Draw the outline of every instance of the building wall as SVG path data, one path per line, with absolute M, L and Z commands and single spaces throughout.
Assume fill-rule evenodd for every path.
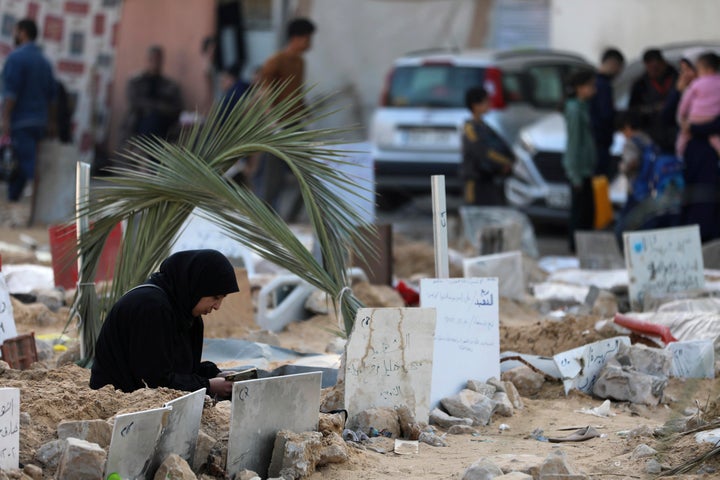
M 551 27 L 551 45 L 556 48 L 573 50 L 585 55 L 589 60 L 597 61 L 600 54 L 607 46 L 615 46 L 621 49 L 628 59 L 632 60 L 640 56 L 645 48 L 650 46 L 698 40 L 720 40 L 720 31 L 717 20 L 720 16 L 720 0 L 694 0 L 690 1 L 670 0 L 552 0 Z

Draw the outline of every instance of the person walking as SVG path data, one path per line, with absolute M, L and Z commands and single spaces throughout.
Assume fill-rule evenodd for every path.
M 56 84 L 49 61 L 43 55 L 39 46 L 35 43 L 38 33 L 37 25 L 30 19 L 22 19 L 15 27 L 15 43 L 17 47 L 7 58 L 2 71 L 3 91 L 2 123 L 0 127 L 0 144 L 11 145 L 18 165 L 8 182 L 7 198 L 10 204 L 11 226 L 26 224 L 27 220 L 21 218 L 18 203 L 28 181 L 35 179 L 38 146 L 39 142 L 54 125 L 54 102 L 56 95 Z
M 595 174 L 600 175 L 605 175 L 608 179 L 612 179 L 617 170 L 617 165 L 613 165 L 611 160 L 610 149 L 612 145 L 615 129 L 615 119 L 616 115 L 612 83 L 615 77 L 620 74 L 624 67 L 625 59 L 621 52 L 613 47 L 602 53 L 601 64 L 597 73 L 595 82 L 596 92 L 590 102 L 590 112 L 597 151 L 597 162 Z
M 595 206 L 592 179 L 596 166 L 597 149 L 593 137 L 590 115 L 589 102 L 595 93 L 595 75 L 593 71 L 584 70 L 576 73 L 569 79 L 571 94 L 565 105 L 565 115 L 567 134 L 567 146 L 562 159 L 562 164 L 571 188 L 571 207 L 568 231 L 570 252 L 575 252 L 575 232 L 579 230 L 592 230 L 594 226 Z

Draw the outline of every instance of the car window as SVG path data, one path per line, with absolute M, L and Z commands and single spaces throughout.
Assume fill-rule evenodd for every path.
M 440 65 L 429 65 L 406 67 L 398 67 L 392 75 L 387 101 L 388 106 L 411 106 L 464 108 L 464 99 L 465 93 L 469 88 L 483 85 L 484 69 L 476 67 L 461 67 L 444 64 Z
M 540 65 L 528 67 L 528 74 L 530 82 L 531 102 L 535 105 L 541 108 L 560 108 L 564 100 L 564 85 L 562 67 L 555 65 Z
M 526 101 L 526 97 L 524 85 L 526 82 L 521 74 L 517 73 L 503 73 L 502 77 L 503 95 L 504 98 L 507 103 L 514 103 Z

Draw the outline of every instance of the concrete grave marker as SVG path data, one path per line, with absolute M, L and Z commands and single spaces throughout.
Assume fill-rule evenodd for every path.
M 17 388 L 0 388 L 0 471 L 15 469 L 19 468 L 19 447 L 20 435 L 19 431 L 20 421 L 19 417 L 20 413 L 20 390 Z
M 522 299 L 525 294 L 525 282 L 522 259 L 522 253 L 518 251 L 501 253 L 465 259 L 463 261 L 463 276 L 467 278 L 496 277 L 499 279 L 499 292 L 500 296 L 516 299 Z
M 157 445 L 150 470 L 151 474 L 155 472 L 169 454 L 176 454 L 186 460 L 188 464 L 192 464 L 199 431 L 204 403 L 206 389 L 203 388 L 168 402 L 163 406 L 171 409 L 167 419 L 167 424 L 163 430 Z
M 276 435 L 279 430 L 289 430 L 297 433 L 317 430 L 319 417 L 321 380 L 322 375 L 319 371 L 310 373 L 236 382 L 233 389 L 226 472 L 231 477 L 244 469 L 255 471 L 263 478 L 267 477 Z
M 704 271 L 699 229 L 697 225 L 691 226 L 623 233 L 626 256 L 626 264 L 629 275 L 629 294 L 632 310 L 643 311 L 645 296 L 656 296 L 668 293 L 704 288 Z
M 4 273 L 0 272 L 0 345 L 7 339 L 17 337 L 17 332 L 13 312 L 12 304 L 10 300 L 9 290 Z
M 427 308 L 360 308 L 358 312 L 346 349 L 345 386 L 345 405 L 350 417 L 370 408 L 381 407 L 393 407 L 404 404 L 413 412 L 417 421 L 428 422 L 429 415 L 433 352 L 433 338 L 435 330 L 435 310 Z
M 575 233 L 575 239 L 577 250 L 577 254 L 580 264 L 580 268 L 594 270 L 613 269 L 624 268 L 625 262 L 622 254 L 617 243 L 616 237 L 612 232 L 592 231 L 579 231 Z
M 122 478 L 127 480 L 142 479 L 155 473 L 150 471 L 154 452 L 160 436 L 168 421 L 171 407 L 161 408 L 119 415 L 116 416 L 106 464 L 105 476 L 115 472 Z
M 591 394 L 596 379 L 606 362 L 616 354 L 621 344 L 630 345 L 630 337 L 620 336 L 602 340 L 555 355 L 553 358 L 561 375 L 566 394 L 573 389 L 577 389 L 583 392 Z
M 431 407 L 437 405 L 442 398 L 457 394 L 466 384 L 469 379 L 484 381 L 491 377 L 500 378 L 499 352 L 500 346 L 499 329 L 498 278 L 454 278 L 450 279 L 422 279 L 421 284 L 421 304 L 422 308 L 431 307 L 436 308 L 436 332 L 434 346 L 431 398 Z

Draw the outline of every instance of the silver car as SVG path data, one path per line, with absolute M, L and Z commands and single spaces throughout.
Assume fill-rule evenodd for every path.
M 508 145 L 512 145 L 520 129 L 525 125 L 561 107 L 564 101 L 564 84 L 567 77 L 579 69 L 590 68 L 589 62 L 577 55 L 553 50 L 483 51 L 454 52 L 443 50 L 410 54 L 397 59 L 388 75 L 380 106 L 375 110 L 370 129 L 370 137 L 380 204 L 383 195 L 392 200 L 392 193 L 407 194 L 430 191 L 430 175 L 444 174 L 448 191 L 459 191 L 460 183 L 457 175 L 461 157 L 461 133 L 463 124 L 471 116 L 464 103 L 465 92 L 472 87 L 483 85 L 490 94 L 492 109 L 485 117 L 486 121 Z

